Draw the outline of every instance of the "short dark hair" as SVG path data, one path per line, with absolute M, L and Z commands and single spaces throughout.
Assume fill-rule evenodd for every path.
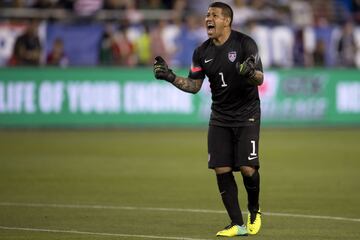
M 232 25 L 233 17 L 233 11 L 231 7 L 227 4 L 222 2 L 214 2 L 210 4 L 209 7 L 220 8 L 222 9 L 222 14 L 227 17 L 230 17 L 230 26 Z

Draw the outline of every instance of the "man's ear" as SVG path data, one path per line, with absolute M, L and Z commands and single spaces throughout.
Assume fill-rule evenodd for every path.
M 226 17 L 225 20 L 227 24 L 228 25 L 225 25 L 230 27 L 230 21 L 231 21 L 230 17 Z

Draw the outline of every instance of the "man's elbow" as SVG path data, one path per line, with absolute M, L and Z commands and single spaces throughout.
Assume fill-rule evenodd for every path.
M 197 89 L 192 89 L 194 90 L 190 93 L 194 94 L 197 94 L 200 90 L 202 88 L 195 88 Z

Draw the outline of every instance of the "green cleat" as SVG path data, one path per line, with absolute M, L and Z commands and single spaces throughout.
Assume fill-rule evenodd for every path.
M 228 226 L 223 230 L 219 231 L 216 235 L 217 236 L 227 237 L 242 236 L 247 236 L 248 234 L 247 230 L 245 226 L 245 225 L 240 226 L 238 225 L 234 225 L 232 224 Z
M 249 211 L 247 222 L 247 226 L 248 234 L 253 235 L 257 234 L 259 231 L 261 227 L 261 215 L 260 208 L 258 211 L 254 212 Z

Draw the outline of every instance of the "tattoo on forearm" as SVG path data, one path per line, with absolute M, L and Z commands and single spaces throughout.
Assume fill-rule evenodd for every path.
M 203 81 L 201 80 L 196 80 L 188 78 L 180 77 L 178 75 L 173 83 L 174 87 L 175 86 L 181 90 L 191 93 L 197 93 L 200 89 Z

